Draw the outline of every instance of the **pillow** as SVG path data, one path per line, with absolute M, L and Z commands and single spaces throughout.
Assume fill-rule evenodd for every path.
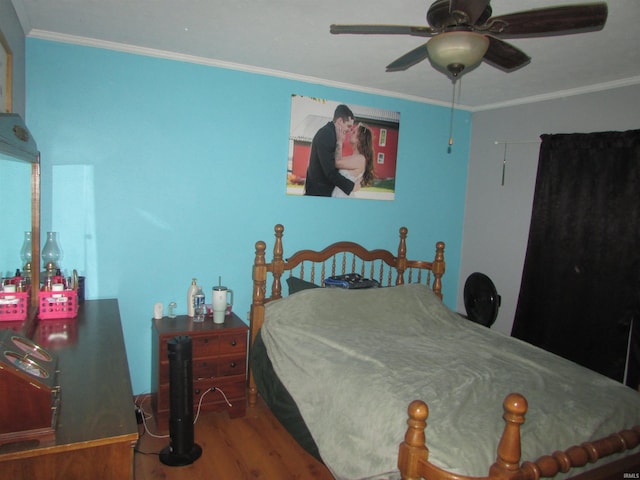
M 288 286 L 289 296 L 303 290 L 317 288 L 321 288 L 315 284 L 296 277 L 288 277 L 286 280 Z

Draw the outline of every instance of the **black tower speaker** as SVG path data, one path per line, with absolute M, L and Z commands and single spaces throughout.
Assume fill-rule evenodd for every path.
M 191 464 L 201 456 L 202 450 L 200 446 L 194 443 L 193 408 L 192 377 L 192 342 L 190 337 L 182 335 L 175 337 L 168 341 L 168 356 L 170 364 L 170 412 L 169 423 L 170 445 L 161 451 L 159 456 L 162 463 L 171 466 L 182 466 Z

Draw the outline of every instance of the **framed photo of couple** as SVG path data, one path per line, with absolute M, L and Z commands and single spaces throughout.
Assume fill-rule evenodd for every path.
M 394 200 L 400 118 L 399 112 L 292 94 L 291 99 L 291 120 L 290 125 L 286 191 L 288 195 L 309 195 L 376 200 Z M 318 161 L 319 152 L 324 150 L 325 163 L 331 154 L 329 145 L 335 145 L 336 151 L 339 147 L 341 151 L 332 153 L 336 159 L 335 167 L 339 174 L 350 180 L 354 186 L 352 191 L 346 193 L 339 187 L 344 185 L 340 177 L 322 175 L 321 181 L 326 188 L 328 183 L 330 187 L 320 194 L 310 184 L 317 181 L 318 174 L 313 172 L 315 168 L 311 164 Z M 353 121 L 339 122 L 335 125 L 329 125 L 333 120 L 338 105 L 345 105 L 353 115 Z M 342 129 L 344 137 L 331 137 L 331 129 Z M 320 141 L 320 137 L 325 138 L 324 142 Z M 328 136 L 333 139 L 329 144 Z M 315 167 L 316 172 L 321 168 Z

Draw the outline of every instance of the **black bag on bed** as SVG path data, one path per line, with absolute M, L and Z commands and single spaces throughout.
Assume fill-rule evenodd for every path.
M 351 289 L 357 289 L 379 287 L 379 282 L 374 279 L 370 279 L 362 278 L 358 273 L 352 273 L 327 277 L 324 282 L 325 287 L 333 287 Z

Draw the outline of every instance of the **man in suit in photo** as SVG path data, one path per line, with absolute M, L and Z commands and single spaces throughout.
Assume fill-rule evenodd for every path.
M 342 104 L 337 106 L 334 112 L 333 120 L 318 130 L 312 141 L 309 164 L 307 169 L 305 185 L 305 195 L 330 197 L 335 187 L 340 188 L 347 196 L 351 193 L 355 186 L 354 182 L 341 175 L 335 165 L 336 152 L 341 153 L 342 145 L 346 133 L 354 124 L 354 114 L 347 105 Z

